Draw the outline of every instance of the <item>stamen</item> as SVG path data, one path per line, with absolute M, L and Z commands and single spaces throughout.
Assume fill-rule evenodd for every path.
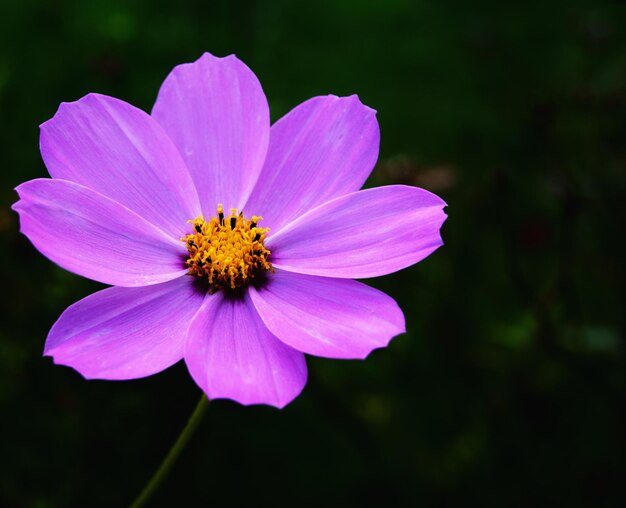
M 273 269 L 268 259 L 270 252 L 263 244 L 269 229 L 256 227 L 262 217 L 253 216 L 251 220 L 246 220 L 242 212 L 232 208 L 227 227 L 225 226 L 223 208 L 221 204 L 217 208 L 217 216 L 206 222 L 202 216 L 190 221 L 193 225 L 193 232 L 180 240 L 185 242 L 190 257 L 186 261 L 190 275 L 206 278 L 214 290 L 229 287 L 233 289 L 246 285 L 262 272 Z

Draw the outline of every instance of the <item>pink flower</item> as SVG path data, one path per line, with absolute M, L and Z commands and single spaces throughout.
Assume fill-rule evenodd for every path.
M 64 269 L 112 286 L 71 305 L 51 328 L 44 351 L 58 364 L 71 366 L 87 378 L 130 379 L 152 375 L 184 359 L 192 376 L 209 398 L 229 398 L 244 404 L 266 404 L 283 407 L 303 390 L 307 375 L 304 353 L 331 358 L 363 358 L 404 331 L 404 316 L 392 298 L 353 279 L 384 275 L 416 263 L 442 245 L 439 229 L 446 217 L 442 199 L 422 189 L 397 185 L 359 191 L 378 157 L 379 131 L 374 112 L 355 97 L 318 96 L 303 103 L 270 127 L 267 100 L 255 75 L 236 57 L 217 58 L 205 53 L 197 62 L 177 66 L 163 83 L 151 115 L 115 98 L 92 93 L 75 102 L 62 104 L 54 117 L 41 126 L 41 154 L 52 178 L 31 180 L 17 187 L 20 199 L 14 206 L 21 218 L 21 230 L 42 253 Z

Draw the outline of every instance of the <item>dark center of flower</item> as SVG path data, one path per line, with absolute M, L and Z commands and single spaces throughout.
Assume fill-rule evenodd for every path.
M 271 252 L 263 245 L 269 228 L 261 228 L 256 225 L 263 217 L 252 216 L 251 220 L 245 219 L 242 212 L 238 214 L 236 209 L 231 209 L 231 217 L 225 217 L 221 203 L 217 209 L 217 217 L 213 217 L 208 222 L 201 216 L 189 221 L 193 226 L 193 232 L 180 240 L 186 243 L 189 254 L 186 264 L 189 268 L 189 274 L 207 279 L 213 290 L 229 287 L 233 289 L 244 286 L 261 273 L 273 269 L 268 259 Z

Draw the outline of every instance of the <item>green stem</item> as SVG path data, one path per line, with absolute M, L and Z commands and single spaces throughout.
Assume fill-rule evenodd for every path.
M 209 401 L 203 393 L 185 427 L 155 473 L 139 495 L 130 506 L 130 508 L 139 508 L 144 506 L 149 500 L 162 482 L 166 477 L 182 451 L 197 428 L 208 407 Z

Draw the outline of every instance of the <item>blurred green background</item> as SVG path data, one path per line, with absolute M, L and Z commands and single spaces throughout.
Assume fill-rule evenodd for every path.
M 33 1 L 0 3 L 0 221 L 3 304 L 0 334 L 0 507 L 109 507 L 126 505 L 141 489 L 189 416 L 200 393 L 182 364 L 143 381 L 87 382 L 71 369 L 55 366 L 41 354 L 48 329 L 67 305 L 99 289 L 98 285 L 61 270 L 37 252 L 18 231 L 14 187 L 27 179 L 48 176 L 38 151 L 38 125 L 52 116 L 61 101 L 73 101 L 91 91 L 116 96 L 149 111 L 162 80 L 176 64 L 196 60 L 204 50 L 220 56 L 235 53 L 252 68 L 264 86 L 274 121 L 306 98 L 320 94 L 357 95 L 377 111 L 382 133 L 380 161 L 367 185 L 410 183 L 436 192 L 449 203 L 443 248 L 418 265 L 370 283 L 394 296 L 406 313 L 408 332 L 362 362 L 309 359 L 310 379 L 302 395 L 283 411 L 218 401 L 211 405 L 206 420 L 151 506 L 319 505 L 454 506 L 625 506 L 626 438 L 625 276 L 626 170 L 626 6 L 621 2 L 575 0 L 512 4 L 495 1 L 210 1 Z

